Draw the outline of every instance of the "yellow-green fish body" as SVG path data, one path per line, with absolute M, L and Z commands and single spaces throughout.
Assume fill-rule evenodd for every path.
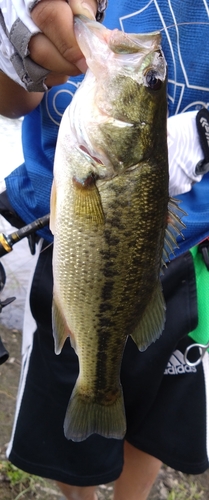
M 94 22 L 76 19 L 76 36 L 90 68 L 70 107 L 65 111 L 60 128 L 55 158 L 54 179 L 51 202 L 51 227 L 54 234 L 54 252 L 53 259 L 54 291 L 53 322 L 56 352 L 59 353 L 68 334 L 78 356 L 79 364 L 79 375 L 67 409 L 64 427 L 66 438 L 81 441 L 93 433 L 113 438 L 123 438 L 126 430 L 126 423 L 120 379 L 120 368 L 127 336 L 131 335 L 139 348 L 143 350 L 162 333 L 165 319 L 165 308 L 159 279 L 166 229 L 168 222 L 168 163 L 166 129 L 167 104 L 166 99 L 166 64 L 160 45 L 160 35 L 156 33 L 145 35 L 127 35 L 116 30 L 112 32 Z

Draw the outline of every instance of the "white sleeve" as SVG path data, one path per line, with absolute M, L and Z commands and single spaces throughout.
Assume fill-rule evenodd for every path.
M 170 196 L 175 196 L 190 191 L 194 182 L 200 182 L 202 178 L 202 175 L 196 175 L 195 169 L 198 162 L 203 159 L 203 152 L 200 143 L 196 123 L 196 119 L 197 111 L 191 111 L 172 116 L 167 121 L 168 137 L 169 170 L 169 190 Z
M 29 91 L 45 91 L 47 88 L 44 81 L 49 71 L 38 65 L 30 59 L 29 54 L 28 44 L 32 36 L 40 31 L 38 27 L 35 25 L 30 16 L 30 11 L 37 2 L 26 0 L 0 0 L 0 69 L 12 79 Z

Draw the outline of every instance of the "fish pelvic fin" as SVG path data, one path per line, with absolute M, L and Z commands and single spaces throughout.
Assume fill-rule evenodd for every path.
M 54 297 L 52 305 L 52 324 L 53 334 L 55 346 L 55 353 L 59 355 L 68 336 L 69 337 L 70 337 L 71 344 L 75 351 L 76 351 L 76 346 L 75 342 L 74 337 L 69 330 L 67 326 L 67 324 L 59 306 Z
M 93 434 L 98 434 L 107 438 L 123 439 L 126 431 L 126 422 L 123 397 L 122 389 L 120 388 L 118 396 L 112 404 L 104 405 L 94 401 L 80 393 L 78 383 L 76 383 L 68 405 L 64 422 L 64 432 L 66 439 L 79 442 L 84 440 Z
M 184 236 L 182 230 L 186 228 L 186 226 L 182 220 L 182 216 L 183 217 L 187 215 L 185 211 L 179 207 L 180 201 L 171 197 L 168 204 L 168 224 L 165 233 L 164 247 L 163 251 L 162 260 L 162 266 L 166 265 L 166 260 L 168 263 L 171 254 L 175 255 L 175 248 L 179 248 L 177 242 L 177 237 L 180 236 L 184 240 Z
M 166 309 L 160 280 L 155 288 L 155 289 L 151 299 L 145 311 L 139 324 L 131 335 L 132 338 L 140 351 L 144 351 L 151 343 L 157 340 L 160 336 L 163 330 L 165 322 L 165 311 Z
M 73 177 L 74 201 L 74 212 L 76 217 L 82 218 L 85 222 L 85 224 L 94 224 L 99 225 L 104 224 L 104 215 L 100 195 L 96 185 L 94 177 L 91 174 L 82 182 Z

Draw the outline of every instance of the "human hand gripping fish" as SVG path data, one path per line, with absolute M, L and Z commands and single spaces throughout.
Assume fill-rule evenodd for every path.
M 54 235 L 53 272 L 54 277 L 53 326 L 56 353 L 59 354 L 68 335 L 79 359 L 79 375 L 68 405 L 64 425 L 65 437 L 80 442 L 95 432 L 109 438 L 123 439 L 126 431 L 126 423 L 120 375 L 122 357 L 128 335 L 132 337 L 139 349 L 143 350 L 160 336 L 165 322 L 165 306 L 159 279 L 162 265 L 176 244 L 175 236 L 181 232 L 180 210 L 174 200 L 169 200 L 168 179 L 166 72 L 166 62 L 160 46 L 161 37 L 158 32 L 147 34 L 127 34 L 116 30 L 110 31 L 96 22 L 77 17 L 75 21 L 75 32 L 78 44 L 86 59 L 89 69 L 70 106 L 66 109 L 60 126 L 54 164 L 54 180 L 51 198 L 51 229 Z
M 55 0 L 51 1 L 45 0 L 33 2 L 34 6 L 31 12 L 31 17 L 35 24 L 41 31 L 32 36 L 29 43 L 30 58 L 40 66 L 48 70 L 48 74 L 45 79 L 44 82 L 48 87 L 61 84 L 68 80 L 69 76 L 75 76 L 86 71 L 87 68 L 85 59 L 76 41 L 74 33 L 73 24 L 74 16 L 80 14 L 86 15 L 89 19 L 94 19 L 97 11 L 97 4 L 96 0 L 71 0 L 68 2 L 61 0 Z

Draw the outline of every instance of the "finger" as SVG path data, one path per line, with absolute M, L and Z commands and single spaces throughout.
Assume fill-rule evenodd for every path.
M 60 53 L 68 62 L 73 63 L 82 58 L 82 54 L 78 46 L 74 35 L 73 18 L 73 13 L 68 3 L 64 0 L 43 0 L 34 7 L 31 13 L 31 16 L 34 22 L 46 36 L 54 45 Z
M 62 85 L 68 81 L 68 75 L 60 75 L 52 73 L 50 73 L 46 78 L 44 81 L 44 82 L 48 88 L 52 88 L 50 87 Z
M 41 66 L 47 69 L 51 72 L 60 73 L 71 76 L 75 76 L 80 73 L 80 72 L 74 63 L 68 61 L 62 56 L 58 50 L 53 44 L 42 32 L 38 34 L 33 36 L 29 43 L 30 56 L 32 60 Z

